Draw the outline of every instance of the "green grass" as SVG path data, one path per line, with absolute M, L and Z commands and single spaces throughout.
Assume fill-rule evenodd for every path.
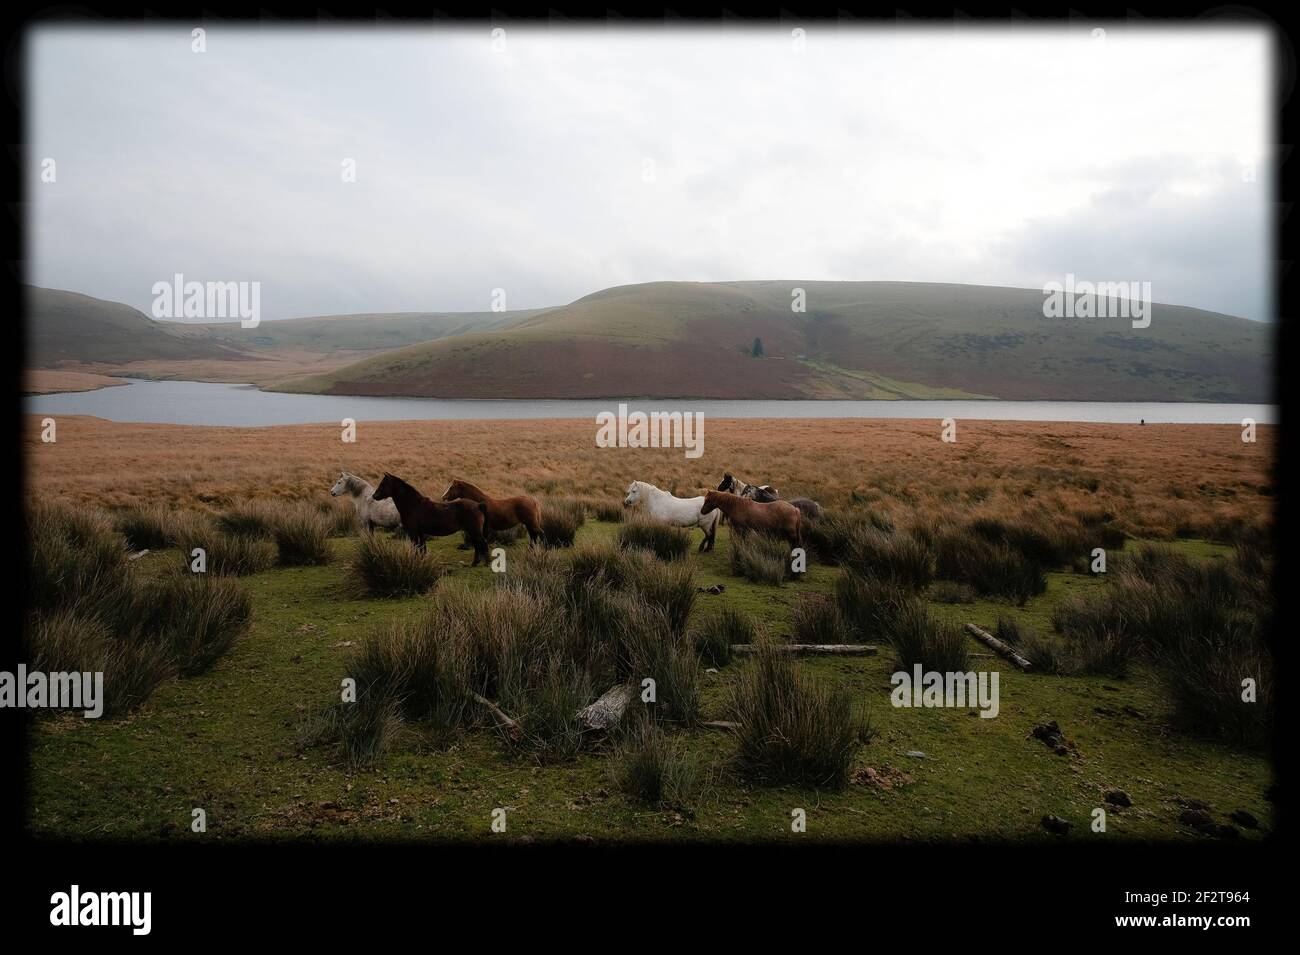
M 894 709 L 889 702 L 892 656 L 886 646 L 873 657 L 801 659 L 808 675 L 850 688 L 867 706 L 875 736 L 858 753 L 853 769 L 906 774 L 912 781 L 887 791 L 856 781 L 837 791 L 753 783 L 734 770 L 735 741 L 726 731 L 675 727 L 668 732 L 702 766 L 721 768 L 685 813 L 627 796 L 611 783 L 609 746 L 588 747 L 573 760 L 547 764 L 508 749 L 490 728 L 468 732 L 448 745 L 410 724 L 373 768 L 353 770 L 335 746 L 300 747 L 300 732 L 309 717 L 335 701 L 354 647 L 382 623 L 419 615 L 431 598 L 354 599 L 339 586 L 356 538 L 329 540 L 334 559 L 322 566 L 279 567 L 241 578 L 253 601 L 252 628 L 204 674 L 163 683 L 128 721 L 91 721 L 63 715 L 38 722 L 32 732 L 28 825 L 36 834 L 69 838 L 198 841 L 297 838 L 332 840 L 549 840 L 588 836 L 598 841 L 1049 840 L 1038 819 L 1053 813 L 1076 823 L 1070 840 L 1204 839 L 1177 823 L 1177 797 L 1205 800 L 1220 820 L 1240 807 L 1272 827 L 1271 772 L 1265 754 L 1167 731 L 1171 706 L 1153 672 L 1138 664 L 1126 679 L 1020 674 L 971 640 L 972 666 L 1000 671 L 1001 715 L 994 720 L 946 709 Z M 814 564 L 805 579 L 777 589 L 730 575 L 728 529 L 723 528 L 714 553 L 688 555 L 697 587 L 725 584 L 725 594 L 696 594 L 693 621 L 726 606 L 756 617 L 777 639 L 788 639 L 791 608 L 804 592 L 830 592 L 839 570 Z M 968 605 L 926 602 L 935 619 L 975 622 L 991 630 L 1000 616 L 1013 618 L 1049 637 L 1055 603 L 1106 583 L 1104 578 L 1050 572 L 1047 590 L 1021 606 L 985 598 Z M 739 656 L 716 673 L 700 673 L 703 720 L 723 719 L 731 687 L 751 661 Z M 429 544 L 452 567 L 447 582 L 486 588 L 493 575 L 447 537 Z M 1078 747 L 1079 757 L 1061 757 L 1027 735 L 1036 722 L 1054 718 Z M 1128 790 L 1135 806 L 1109 815 L 1107 834 L 1089 832 L 1090 813 L 1112 786 Z M 614 538 L 618 525 L 589 521 L 578 532 L 578 543 Z M 1207 560 L 1227 551 L 1184 540 L 1173 547 Z M 193 834 L 188 825 L 195 806 L 207 810 L 208 833 Z M 510 807 L 506 834 L 491 833 L 491 812 Z M 790 832 L 792 808 L 808 811 L 807 833 Z M 178 552 L 151 553 L 145 561 L 179 562 Z

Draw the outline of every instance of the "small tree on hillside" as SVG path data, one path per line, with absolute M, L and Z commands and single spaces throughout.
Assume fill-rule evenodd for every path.
M 755 337 L 751 351 L 752 357 L 759 358 L 763 357 L 764 354 L 762 342 L 760 337 Z

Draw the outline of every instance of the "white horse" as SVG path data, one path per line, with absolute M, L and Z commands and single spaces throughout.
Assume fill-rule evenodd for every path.
M 691 498 L 679 498 L 647 482 L 633 481 L 628 487 L 623 506 L 628 508 L 641 504 L 651 519 L 676 526 L 687 527 L 701 527 L 705 536 L 698 548 L 699 552 L 713 549 L 720 512 L 715 511 L 705 515 L 701 511 L 705 500 L 703 496 Z
M 377 526 L 388 528 L 396 528 L 401 526 L 400 516 L 394 502 L 391 498 L 378 501 L 373 500 L 375 489 L 371 484 L 348 472 L 343 472 L 330 491 L 331 495 L 336 497 L 346 493 L 350 495 L 354 506 L 358 523 L 367 530 L 371 531 Z

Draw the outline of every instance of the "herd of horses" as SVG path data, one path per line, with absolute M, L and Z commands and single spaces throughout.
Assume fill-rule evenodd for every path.
M 377 488 L 352 473 L 343 472 L 329 492 L 334 496 L 348 495 L 352 499 L 359 524 L 369 532 L 377 527 L 401 529 L 419 552 L 426 552 L 426 538 L 463 533 L 474 550 L 473 567 L 488 560 L 486 533 L 508 531 L 522 524 L 533 543 L 545 543 L 540 502 L 528 494 L 494 498 L 467 481 L 453 478 L 439 501 L 432 500 L 400 477 L 385 472 Z M 698 527 L 705 533 L 697 551 L 712 551 L 719 523 L 726 519 L 738 534 L 758 532 L 786 539 L 794 547 L 803 546 L 808 527 L 822 517 L 822 506 L 806 497 L 785 501 L 771 485 L 752 485 L 727 472 L 717 489 L 696 497 L 682 498 L 644 481 L 633 481 L 628 487 L 622 506 L 642 509 L 650 520 L 685 528 Z

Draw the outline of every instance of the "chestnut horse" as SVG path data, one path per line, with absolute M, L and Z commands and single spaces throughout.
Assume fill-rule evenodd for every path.
M 486 529 L 494 531 L 505 531 L 522 523 L 526 529 L 531 542 L 537 542 L 542 536 L 541 507 L 535 498 L 525 495 L 502 498 L 492 498 L 475 485 L 459 479 L 453 479 L 442 497 L 443 502 L 461 498 L 468 499 L 486 505 Z
M 486 562 L 488 558 L 484 529 L 488 510 L 485 504 L 465 499 L 458 499 L 447 503 L 433 502 L 403 480 L 386 472 L 372 498 L 376 501 L 391 499 L 397 507 L 403 528 L 419 552 L 426 552 L 425 536 L 443 536 L 460 531 L 467 534 L 474 547 L 475 554 L 472 566 L 477 566 L 481 558 Z
M 743 533 L 754 530 L 783 537 L 796 547 L 802 546 L 805 522 L 799 509 L 787 501 L 756 502 L 731 493 L 708 490 L 700 513 L 706 515 L 715 510 L 720 511 L 730 521 L 736 532 Z
M 751 485 L 727 471 L 717 490 L 736 494 L 742 497 L 764 503 L 781 499 L 777 489 L 769 485 Z M 798 508 L 809 523 L 815 523 L 821 519 L 824 512 L 820 504 L 808 498 L 795 498 L 788 501 Z

